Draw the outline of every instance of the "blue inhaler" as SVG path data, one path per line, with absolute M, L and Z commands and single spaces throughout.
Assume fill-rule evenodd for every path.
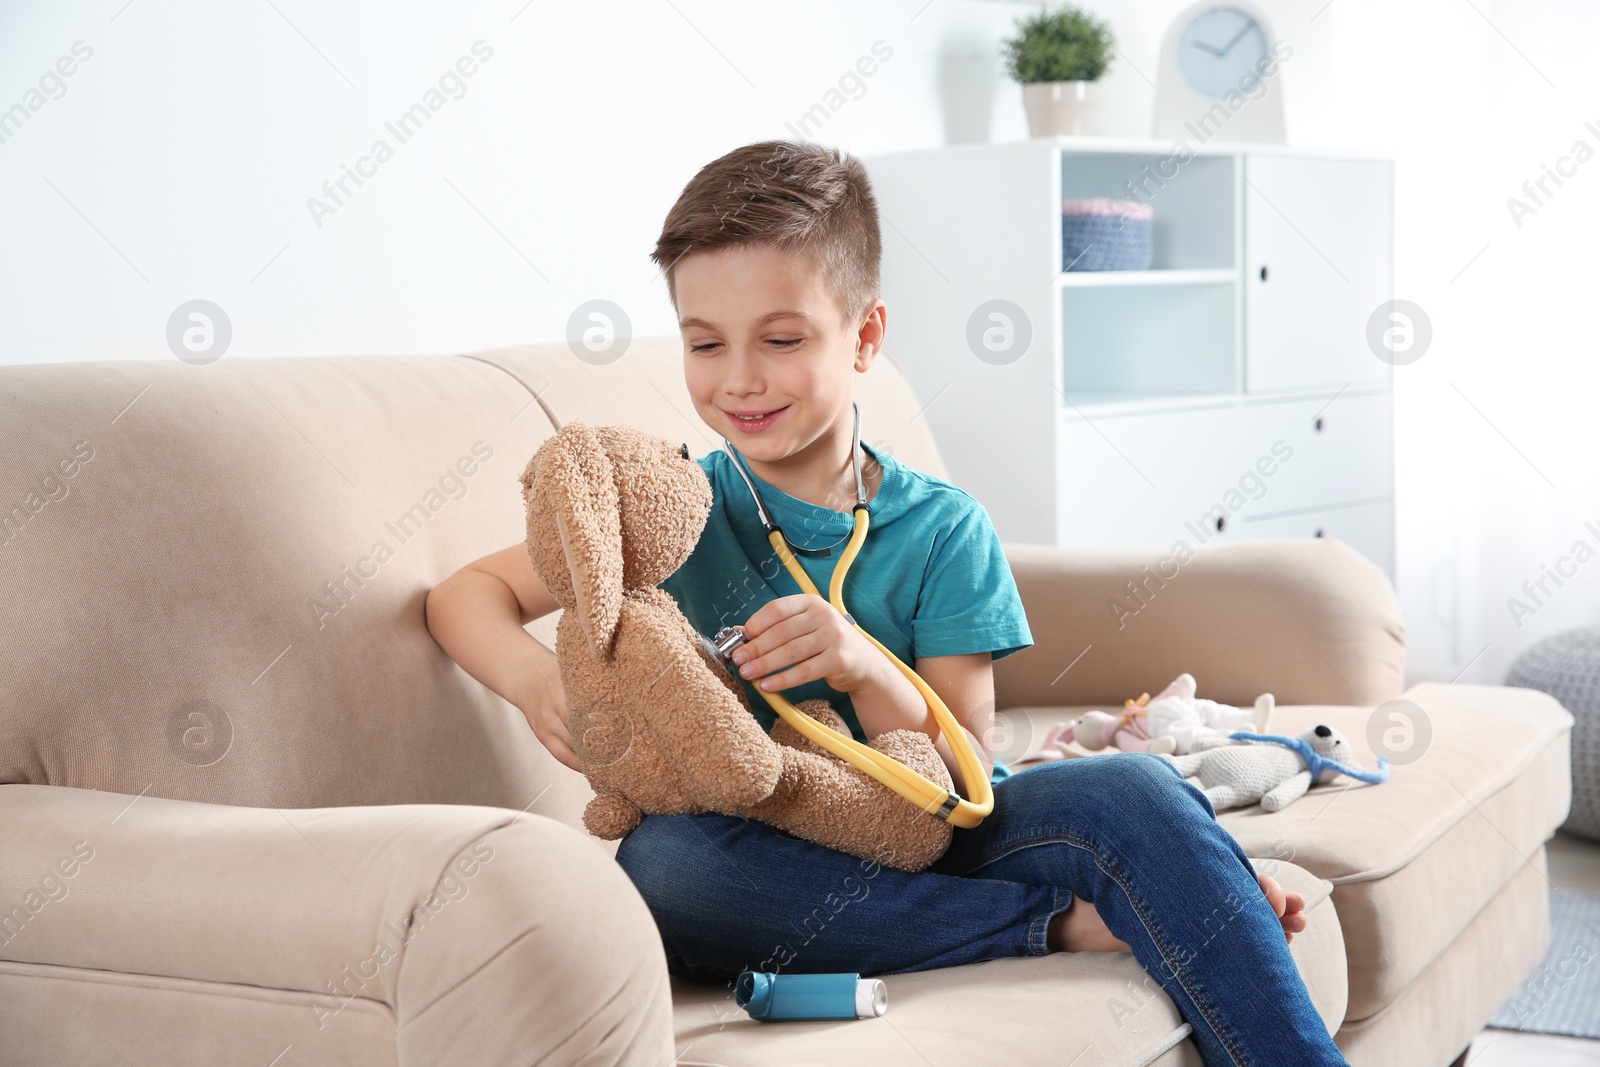
M 735 987 L 735 1002 L 753 1018 L 766 1021 L 789 1019 L 867 1018 L 884 1015 L 887 1005 L 887 986 L 879 979 L 861 979 L 857 973 L 801 974 L 777 974 L 746 970 L 739 975 Z

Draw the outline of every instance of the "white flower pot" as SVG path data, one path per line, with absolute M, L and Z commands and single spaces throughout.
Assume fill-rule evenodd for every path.
M 1080 136 L 1093 134 L 1099 95 L 1097 82 L 1089 81 L 1030 82 L 1023 85 L 1023 98 L 1031 138 L 1061 135 Z

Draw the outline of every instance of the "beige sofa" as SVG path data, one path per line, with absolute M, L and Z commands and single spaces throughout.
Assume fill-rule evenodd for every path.
M 1198 1064 L 1175 1007 L 1126 955 L 1051 954 L 888 978 L 888 1015 L 866 1021 L 763 1024 L 745 1017 L 727 988 L 670 980 L 651 916 L 604 843 L 581 830 L 586 781 L 545 754 L 516 710 L 463 674 L 429 638 L 422 612 L 427 591 L 461 564 L 521 539 L 518 473 L 559 421 L 628 422 L 706 451 L 715 446 L 683 392 L 677 339 L 637 339 L 618 362 L 593 366 L 557 343 L 457 356 L 93 363 L 0 368 L 4 461 L 0 525 L 0 1064 L 839 1064 Z M 1432 723 L 1425 754 L 1378 787 L 1323 787 L 1278 815 L 1240 810 L 1222 817 L 1246 848 L 1310 901 L 1310 928 L 1292 946 L 1319 1010 L 1354 1064 L 1444 1067 L 1542 956 L 1548 937 L 1543 843 L 1568 810 L 1568 714 L 1549 697 L 1526 690 L 1426 683 L 1404 694 Z M 1283 731 L 1322 721 L 1342 727 L 1367 762 L 1372 707 L 1401 695 L 1404 647 L 1395 598 L 1381 572 L 1338 543 L 1274 541 L 1205 548 L 1120 628 L 1107 604 L 1150 558 L 1008 545 L 1037 645 L 997 665 L 1002 754 L 1016 757 L 1077 706 L 1112 705 L 1190 669 L 1208 696 L 1240 703 L 1274 691 Z M 887 359 L 859 382 L 866 436 L 914 467 L 946 472 L 904 379 Z M 554 617 L 530 628 L 553 643 Z

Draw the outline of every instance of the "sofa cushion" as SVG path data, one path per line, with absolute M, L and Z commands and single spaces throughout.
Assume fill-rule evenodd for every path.
M 1568 805 L 1567 744 L 1572 718 L 1555 700 L 1533 690 L 1426 682 L 1407 690 L 1408 713 L 1431 734 L 1415 760 L 1392 766 L 1389 782 L 1371 786 L 1340 778 L 1273 814 L 1254 806 L 1219 812 L 1219 818 L 1250 856 L 1288 860 L 1331 882 L 1350 957 L 1349 1018 L 1356 1021 L 1378 1012 L 1403 992 L 1530 860 L 1564 817 Z M 1321 722 L 1335 727 L 1349 737 L 1359 762 L 1370 769 L 1376 764 L 1368 728 L 1382 708 L 1287 705 L 1276 709 L 1268 730 L 1293 735 Z M 1015 757 L 1042 739 L 1052 723 L 1080 715 L 1086 708 L 1020 708 L 1001 713 L 1012 720 L 1009 752 Z M 1373 733 L 1391 724 L 1385 711 Z
M 4 474 L 14 488 L 49 485 L 54 498 L 20 527 L 7 523 L 0 537 L 0 661 L 0 782 L 57 785 L 215 803 L 296 807 L 438 801 L 523 807 L 561 771 L 584 782 L 545 752 L 517 712 L 454 665 L 431 637 L 423 620 L 426 593 L 458 567 L 524 537 L 524 507 L 517 478 L 531 453 L 555 430 L 521 385 L 479 361 L 431 357 L 229 358 L 200 369 L 172 359 L 0 367 L 0 425 L 5 426 Z M 560 810 L 576 825 L 586 797 L 569 796 L 565 780 L 543 798 L 541 812 Z
M 925 1067 L 930 1063 L 1069 1063 L 1076 1067 L 1152 1065 L 1200 1067 L 1201 1059 L 1174 1004 L 1128 953 L 1053 953 L 881 977 L 888 990 L 888 1011 L 880 1018 L 769 1023 L 752 1019 L 736 1004 L 731 985 L 672 978 L 678 1063 L 737 1067 L 778 1064 L 793 1067 L 864 1063 Z M 1332 1033 L 1345 1011 L 1345 957 L 1337 916 L 1328 903 L 1329 885 L 1292 864 L 1278 863 L 1271 871 L 1287 888 L 1307 896 L 1308 927 L 1290 946 L 1319 1014 Z
M 1549 888 L 1542 846 L 1408 988 L 1376 1014 L 1346 1022 L 1335 1038 L 1353 1067 L 1412 1067 L 1439 1062 L 1434 1054 L 1439 1047 L 1465 1049 L 1497 1008 L 1513 994 L 1522 978 L 1536 968 L 1549 947 Z
M 1183 671 L 1195 673 L 1204 697 L 1230 704 L 1249 705 L 1263 689 L 1273 692 L 1281 704 L 1374 704 L 1400 696 L 1405 686 L 1405 642 L 1400 605 L 1385 571 L 1336 538 L 1254 539 L 1199 545 L 1185 562 L 1181 554 L 1135 549 L 1099 550 L 1007 543 L 1007 556 L 1036 640 L 1034 646 L 997 662 L 994 671 L 998 707 L 1113 704 L 1118 708 L 1145 687 L 1154 693 Z

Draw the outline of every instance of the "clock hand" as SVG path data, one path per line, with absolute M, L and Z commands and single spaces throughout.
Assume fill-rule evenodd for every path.
M 1255 28 L 1256 24 L 1254 20 L 1247 18 L 1246 23 L 1222 49 L 1217 54 L 1219 58 L 1223 58 L 1251 29 Z
M 1196 40 L 1192 42 L 1193 46 L 1220 58 L 1223 53 L 1215 48 L 1200 41 Z

